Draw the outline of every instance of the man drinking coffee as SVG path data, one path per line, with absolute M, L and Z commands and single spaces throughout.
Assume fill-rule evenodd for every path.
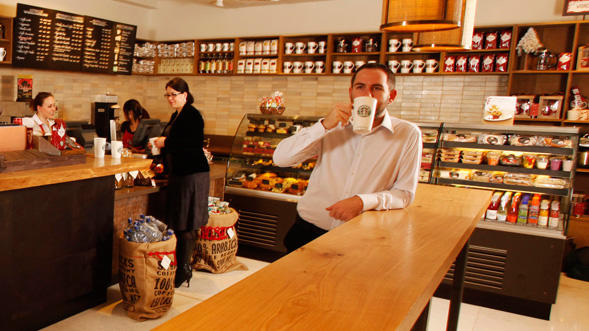
M 359 68 L 352 77 L 349 90 L 350 102 L 336 105 L 332 111 L 312 126 L 302 129 L 296 134 L 280 142 L 275 151 L 273 158 L 275 164 L 282 167 L 292 166 L 317 156 L 317 162 L 310 177 L 307 191 L 297 204 L 297 220 L 285 238 L 285 244 L 289 252 L 294 250 L 367 210 L 384 210 L 405 208 L 413 201 L 417 185 L 422 147 L 420 130 L 416 125 L 389 115 L 386 108 L 395 98 L 397 93 L 394 87 L 394 75 L 387 66 L 375 63 L 369 63 Z M 369 132 L 354 130 L 354 125 L 365 121 L 357 120 L 363 116 L 375 116 Z M 376 99 L 375 103 L 353 101 L 359 97 L 370 97 Z

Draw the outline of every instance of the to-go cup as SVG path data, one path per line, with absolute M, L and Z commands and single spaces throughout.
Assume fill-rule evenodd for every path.
M 158 155 L 160 154 L 160 150 L 157 146 L 156 148 L 154 141 L 159 137 L 152 137 L 154 138 L 149 138 L 149 142 L 151 145 L 151 154 L 154 155 Z
M 111 141 L 111 152 L 112 158 L 117 159 L 121 158 L 122 151 L 123 147 L 123 145 L 122 141 Z
M 98 137 L 94 138 L 94 154 L 95 158 L 104 158 L 105 154 L 106 144 L 106 138 L 105 138 Z
M 372 126 L 375 114 L 376 104 L 377 106 L 377 100 L 374 98 L 366 96 L 363 96 L 354 98 L 351 120 L 353 127 L 353 131 L 358 134 L 366 134 L 372 132 Z

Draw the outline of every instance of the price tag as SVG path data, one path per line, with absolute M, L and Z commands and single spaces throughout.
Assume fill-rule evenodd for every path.
M 169 267 L 171 262 L 171 260 L 168 256 L 164 256 L 160 262 L 160 264 L 166 271 Z
M 230 239 L 232 239 L 233 238 L 235 234 L 233 229 L 231 228 L 230 227 L 227 231 L 227 233 Z

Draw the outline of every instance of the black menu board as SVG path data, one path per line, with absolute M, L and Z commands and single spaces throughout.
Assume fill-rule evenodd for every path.
M 136 31 L 136 26 L 119 23 L 97 18 L 21 4 L 17 4 L 17 14 L 14 26 L 14 47 L 13 64 L 17 66 L 61 70 L 82 71 L 108 73 L 131 74 L 133 53 Z

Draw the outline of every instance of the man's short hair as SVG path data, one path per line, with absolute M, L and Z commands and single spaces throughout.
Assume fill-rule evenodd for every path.
M 393 90 L 395 86 L 395 79 L 394 74 L 390 69 L 389 67 L 383 64 L 377 63 L 367 63 L 357 68 L 357 69 L 354 73 L 351 80 L 351 84 L 353 85 L 355 80 L 358 73 L 359 72 L 365 69 L 377 69 L 381 70 L 386 74 L 387 78 L 387 82 L 389 86 L 389 90 Z

